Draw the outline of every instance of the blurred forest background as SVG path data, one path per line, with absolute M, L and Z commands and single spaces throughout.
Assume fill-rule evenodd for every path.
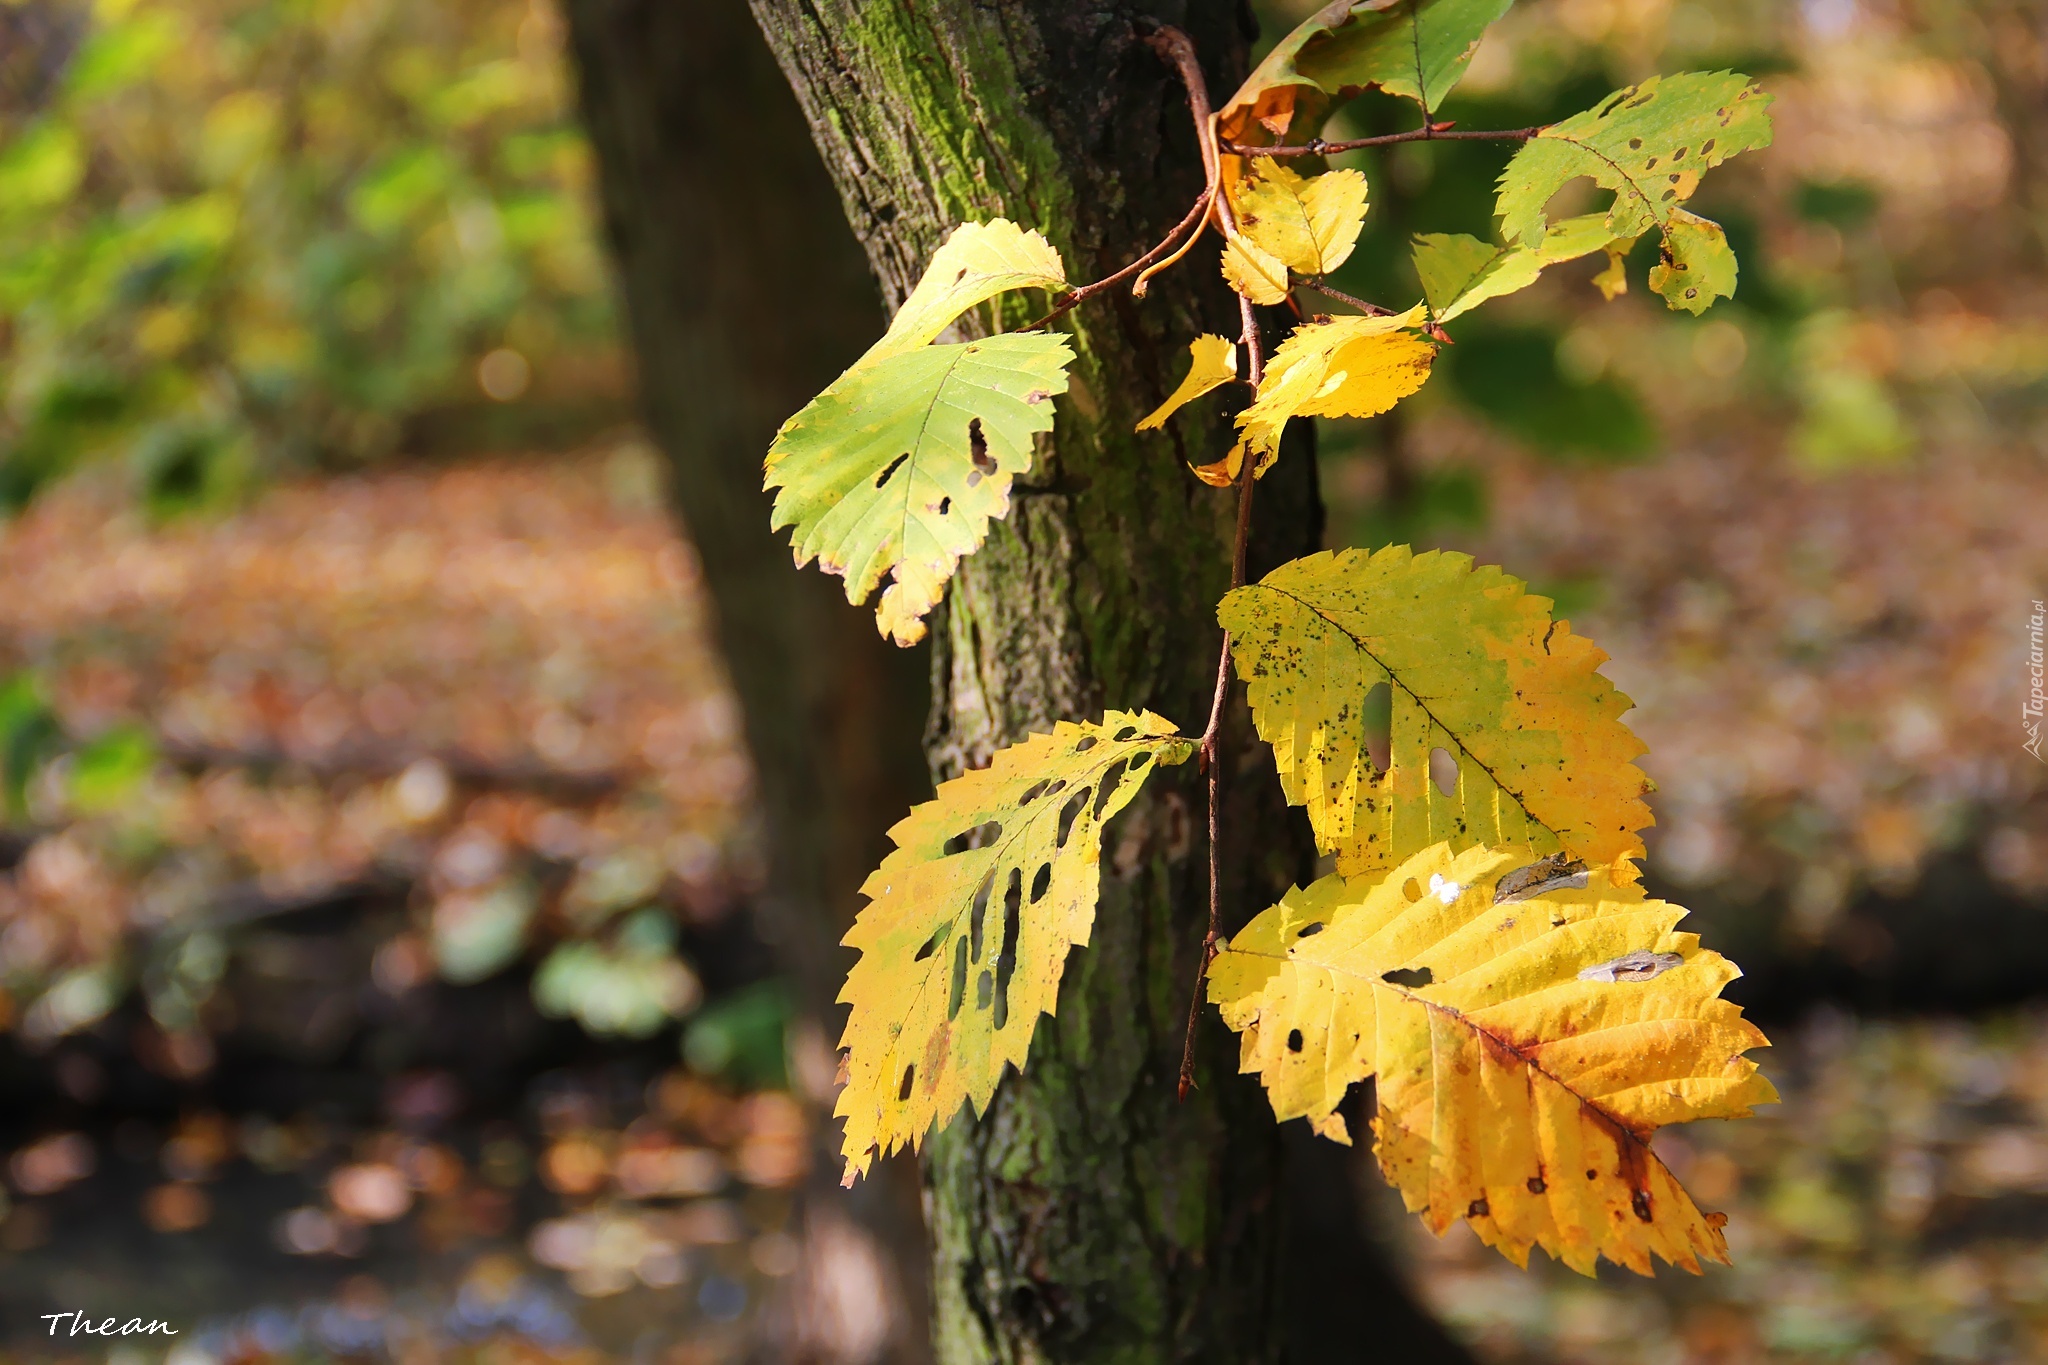
M 765 878 L 747 756 L 686 545 L 665 509 L 662 460 L 639 431 L 559 16 L 545 0 L 0 0 L 0 1207 L 0 1354 L 60 1355 L 33 1315 L 99 1303 L 183 1322 L 177 1365 L 268 1358 L 740 1361 L 756 1353 L 797 1255 L 791 1219 L 831 1069 L 750 913 Z M 1776 145 L 1709 180 L 1700 210 L 1726 224 L 1743 263 L 1738 295 L 1695 321 L 1645 295 L 1646 258 L 1613 304 L 1575 267 L 1455 325 L 1434 382 L 1393 416 L 1319 432 L 1332 544 L 1458 547 L 1528 578 L 1610 653 L 1659 789 L 1650 873 L 1750 975 L 1733 989 L 1780 1045 L 1763 1059 L 1787 1101 L 1753 1122 L 1661 1133 L 1657 1144 L 1705 1205 L 1727 1208 L 1737 1265 L 1700 1279 L 1514 1270 L 1463 1233 L 1430 1239 L 1364 1174 L 1361 1217 L 1479 1358 L 1492 1362 L 2048 1361 L 2048 767 L 2022 750 L 2028 614 L 2048 589 L 2048 19 L 2031 0 L 1524 0 L 1488 38 L 1444 115 L 1472 128 L 1546 122 L 1657 70 L 1740 68 L 1775 93 Z M 1416 297 L 1405 242 L 1416 231 L 1483 232 L 1505 148 L 1464 142 L 1357 153 L 1374 205 L 1341 287 L 1390 304 Z M 1406 127 L 1393 100 L 1350 113 L 1357 134 Z M 1311 6 L 1261 6 L 1269 42 Z

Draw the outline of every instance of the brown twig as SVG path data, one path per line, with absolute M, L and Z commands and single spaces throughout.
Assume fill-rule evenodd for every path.
M 1221 815 L 1220 731 L 1230 683 L 1230 636 L 1226 629 L 1221 642 L 1211 710 L 1199 749 L 1207 780 L 1209 904 L 1208 925 L 1192 990 L 1177 1093 L 1182 1102 L 1194 1085 L 1194 1057 L 1207 974 L 1221 943 L 1220 829 Z M 1259 452 L 1245 450 L 1238 476 L 1238 506 L 1233 548 L 1231 588 L 1242 587 L 1246 578 L 1249 528 Z M 1240 295 L 1241 339 L 1248 353 L 1248 381 L 1255 391 L 1263 379 L 1264 356 L 1254 310 L 1250 300 Z
M 1142 40 L 1176 70 L 1187 93 L 1204 167 L 1204 191 L 1181 221 L 1152 249 L 1112 274 L 1070 290 L 1055 300 L 1051 311 L 1022 330 L 1032 330 L 1048 324 L 1092 296 L 1117 285 L 1161 259 L 1190 229 L 1198 231 L 1217 195 L 1220 157 L 1216 144 L 1208 92 L 1191 39 L 1183 31 L 1168 24 L 1149 34 Z
M 1394 310 L 1362 300 L 1336 289 L 1317 279 L 1303 277 L 1298 282 L 1303 286 L 1359 309 L 1368 316 L 1391 316 Z
M 1370 147 L 1419 141 L 1457 140 L 1500 141 L 1525 141 L 1541 133 L 1548 124 L 1508 130 L 1456 130 L 1447 122 L 1402 132 L 1333 142 L 1318 137 L 1302 145 L 1256 146 L 1235 143 L 1221 144 L 1220 151 L 1243 157 L 1270 157 L 1279 158 L 1333 154 Z

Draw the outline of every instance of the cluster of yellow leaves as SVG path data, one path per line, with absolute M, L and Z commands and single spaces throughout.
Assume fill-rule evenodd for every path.
M 1339 267 L 1352 254 L 1368 207 L 1366 179 L 1356 170 L 1338 170 L 1305 177 L 1273 158 L 1256 158 L 1248 178 L 1237 171 L 1241 158 L 1227 158 L 1226 178 L 1235 230 L 1227 232 L 1222 262 L 1223 276 L 1235 291 L 1261 305 L 1282 303 L 1290 289 L 1290 273 L 1317 278 Z
M 922 1141 L 926 1132 L 970 1102 L 977 1115 L 985 1109 L 1007 1065 L 1022 1066 L 1040 1015 L 1053 1012 L 1068 950 L 1089 940 L 1097 897 L 1103 825 L 1135 796 L 1155 763 L 1177 764 L 1195 748 L 1156 714 L 1110 712 L 1097 724 L 1064 724 L 997 753 L 989 766 L 952 779 L 890 831 L 897 846 L 862 886 L 870 901 L 844 942 L 862 953 L 839 998 L 852 1007 L 844 1035 L 846 1081 L 835 1110 L 843 1119 L 848 1184 L 879 1156 Z
M 1241 1070 L 1260 1075 L 1279 1118 L 1304 1117 L 1324 1136 L 1350 1141 L 1339 1107 L 1350 1084 L 1375 1078 L 1377 1159 L 1410 1208 L 1440 1234 L 1459 1218 L 1520 1265 L 1533 1245 L 1589 1275 L 1600 1255 L 1648 1275 L 1652 1254 L 1697 1273 L 1700 1258 L 1728 1261 L 1721 1216 L 1702 1213 L 1652 1150 L 1648 1138 L 1658 1126 L 1702 1117 L 1740 1117 L 1777 1096 L 1744 1053 L 1767 1042 L 1719 993 L 1738 971 L 1675 927 L 1685 911 L 1645 896 L 1619 868 L 1593 868 L 1556 858 L 1529 865 L 1526 849 L 1474 848 L 1457 856 L 1443 843 L 1416 853 L 1383 878 L 1330 876 L 1262 913 L 1218 955 L 1210 976 L 1209 997 L 1242 1035 Z
M 822 567 L 845 578 L 848 601 L 861 602 L 888 576 L 876 619 L 883 634 L 906 646 L 919 640 L 961 557 L 980 547 L 991 520 L 1007 515 L 1012 478 L 1032 467 L 1034 437 L 1052 428 L 1051 397 L 1066 391 L 1072 352 L 1064 336 L 1030 331 L 947 345 L 932 344 L 963 312 L 1008 291 L 1035 287 L 1056 294 L 1067 287 L 1058 252 L 1039 234 L 999 219 L 960 225 L 942 246 L 880 341 L 780 430 L 767 456 L 764 486 L 777 491 L 771 526 L 793 526 L 793 550 L 799 567 L 817 557 Z

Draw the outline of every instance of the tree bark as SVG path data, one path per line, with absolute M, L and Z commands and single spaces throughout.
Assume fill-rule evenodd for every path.
M 1233 1042 L 1208 1018 L 1198 1091 L 1177 1105 L 1174 1084 L 1206 905 L 1201 782 L 1191 766 L 1160 773 L 1109 836 L 1092 943 L 1070 955 L 1056 1017 L 1040 1022 L 1025 1072 L 1006 1079 L 983 1119 L 954 1121 L 926 1147 L 926 1212 L 934 1237 L 935 1348 L 943 1362 L 1250 1362 L 1277 1359 L 1279 1135 L 1262 1094 L 1235 1073 Z M 1234 0 L 1147 7 L 1051 0 L 752 0 L 756 16 L 790 79 L 887 300 L 898 304 L 956 222 L 1004 216 L 1048 234 L 1078 281 L 1110 272 L 1158 239 L 1201 191 L 1199 160 L 1182 87 L 1141 39 L 1146 19 L 1187 27 L 1221 89 L 1242 75 L 1247 35 Z M 983 548 L 964 563 L 934 624 L 933 709 L 925 747 L 937 777 L 948 777 L 1057 720 L 1147 706 L 1199 734 L 1207 714 L 1219 641 L 1213 606 L 1227 586 L 1235 499 L 1192 480 L 1185 462 L 1215 460 L 1230 444 L 1223 418 L 1192 415 L 1167 435 L 1135 435 L 1133 425 L 1170 390 L 1194 334 L 1237 331 L 1236 311 L 1205 251 L 1136 304 L 1123 292 L 1069 316 L 1078 357 L 1052 436 Z M 1231 803 L 1223 851 L 1228 903 L 1239 920 L 1307 871 L 1303 828 L 1281 808 L 1269 761 L 1236 710 L 1223 755 Z M 1316 548 L 1321 528 L 1311 464 L 1297 450 L 1260 485 L 1255 569 Z M 1010 304 L 1009 324 L 1025 321 L 1035 299 Z
M 836 945 L 855 912 L 857 885 L 887 849 L 886 828 L 931 790 L 918 743 L 928 696 L 924 652 L 898 652 L 879 638 L 868 613 L 846 603 L 836 581 L 794 571 L 786 545 L 769 530 L 761 461 L 778 425 L 866 347 L 884 323 L 874 285 L 820 166 L 799 112 L 741 0 L 570 0 L 566 7 L 584 117 L 596 151 L 604 216 L 639 367 L 645 419 L 666 457 L 673 503 L 698 552 L 753 758 L 770 872 L 758 919 L 804 987 L 826 1089 L 839 1010 L 833 1000 L 852 955 Z M 808 1191 L 811 1265 L 799 1279 L 796 1338 L 777 1347 L 776 1359 L 925 1359 L 924 1245 L 910 1163 L 892 1162 L 873 1188 L 843 1195 L 824 1151 L 817 1188 Z M 901 1273 L 893 1287 L 874 1278 L 893 1268 Z M 873 1289 L 894 1303 L 867 1302 Z

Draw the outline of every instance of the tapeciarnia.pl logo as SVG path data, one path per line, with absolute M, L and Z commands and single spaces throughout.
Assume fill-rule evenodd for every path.
M 2048 763 L 2048 755 L 2043 752 L 2044 733 L 2043 728 L 2044 709 L 2048 709 L 2048 689 L 2044 689 L 2044 675 L 2048 675 L 2048 664 L 2044 664 L 2044 627 L 2048 627 L 2048 603 L 2036 598 L 2032 603 L 2032 612 L 2028 620 L 2029 644 L 2027 658 L 2029 685 L 2023 705 L 2022 724 L 2027 736 L 2024 749 L 2038 759 Z

